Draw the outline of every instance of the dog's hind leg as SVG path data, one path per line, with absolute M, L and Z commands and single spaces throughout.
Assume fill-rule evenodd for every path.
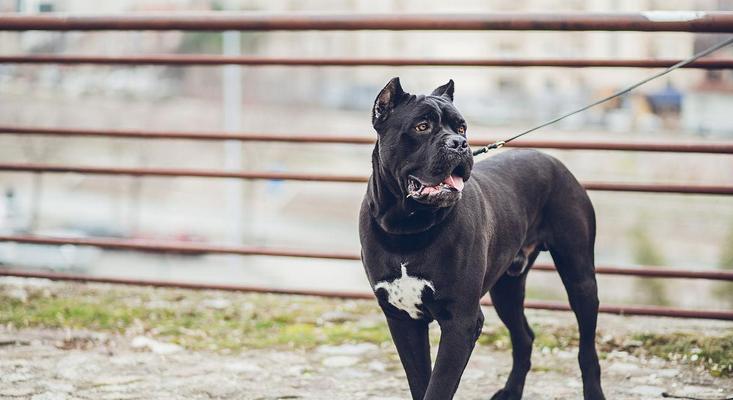
M 524 313 L 525 284 L 527 275 L 526 271 L 519 276 L 503 275 L 490 291 L 491 298 L 498 315 L 509 331 L 512 344 L 513 367 L 504 388 L 495 393 L 491 400 L 521 400 L 526 377 L 531 367 L 531 356 L 534 334 L 527 322 Z M 535 259 L 537 253 L 534 253 L 529 264 Z
M 569 256 L 550 250 L 567 292 L 570 304 L 576 316 L 579 329 L 579 350 L 578 359 L 582 375 L 585 400 L 599 400 L 604 399 L 601 387 L 601 372 L 595 345 L 596 328 L 599 303 L 597 292 L 597 287 L 592 259 L 583 260 L 582 256 Z
M 595 346 L 596 328 L 599 304 L 595 274 L 594 258 L 595 222 L 593 210 L 589 200 L 577 202 L 575 208 L 557 207 L 553 213 L 552 239 L 548 246 L 557 270 L 566 289 L 570 305 L 576 316 L 579 328 L 579 350 L 578 359 L 583 381 L 584 400 L 601 400 L 605 398 L 601 386 L 601 371 Z
M 414 400 L 421 400 L 423 399 L 428 386 L 431 374 L 431 365 L 430 346 L 428 332 L 428 322 L 423 320 L 400 319 L 387 316 L 387 321 L 391 334 L 407 376 L 411 393 Z

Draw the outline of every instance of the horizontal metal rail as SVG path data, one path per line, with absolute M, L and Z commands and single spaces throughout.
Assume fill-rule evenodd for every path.
M 342 31 L 361 30 L 461 30 L 494 31 L 504 30 L 517 31 L 647 31 L 688 32 L 733 32 L 733 13 L 729 12 L 664 12 L 625 13 L 489 13 L 443 14 L 324 14 L 290 13 L 286 14 L 217 12 L 197 13 L 62 14 L 0 14 L 0 30 L 11 31 L 42 30 L 60 31 L 105 30 L 164 30 L 209 31 L 237 30 L 241 31 L 306 30 L 338 30 Z
M 359 254 L 343 252 L 322 252 L 318 251 L 239 246 L 224 246 L 199 243 L 159 242 L 97 238 L 66 238 L 8 235 L 0 235 L 0 242 L 11 242 L 53 245 L 64 245 L 69 244 L 121 250 L 160 252 L 173 252 L 187 254 L 222 254 L 272 256 L 345 260 L 360 260 Z M 665 267 L 634 267 L 598 266 L 595 271 L 600 274 L 663 278 L 704 279 L 712 280 L 733 281 L 733 271 L 723 270 L 689 270 Z M 531 268 L 541 271 L 555 271 L 554 265 L 538 263 Z
M 232 65 L 255 66 L 305 66 L 316 67 L 339 66 L 345 67 L 376 66 L 441 66 L 464 67 L 540 67 L 585 68 L 603 67 L 616 68 L 667 68 L 681 61 L 677 59 L 558 59 L 553 58 L 531 59 L 448 59 L 413 58 L 294 58 L 243 56 L 230 56 L 191 54 L 168 54 L 121 56 L 103 56 L 48 54 L 27 54 L 23 55 L 0 55 L 0 64 L 14 63 L 19 64 L 81 64 L 104 65 L 124 65 L 209 66 Z M 697 69 L 724 69 L 733 68 L 733 58 L 701 59 L 683 67 Z
M 103 283 L 190 289 L 197 290 L 212 290 L 233 291 L 315 296 L 348 299 L 374 299 L 373 294 L 368 292 L 316 290 L 298 289 L 286 289 L 266 287 L 223 284 L 205 284 L 176 281 L 146 280 L 61 273 L 29 271 L 10 269 L 0 269 L 0 276 L 12 276 L 16 277 L 48 279 L 52 280 L 94 283 Z M 719 310 L 696 310 L 651 306 L 617 305 L 608 305 L 602 304 L 599 308 L 599 312 L 622 315 L 651 316 L 658 316 L 680 318 L 692 318 L 726 320 L 733 320 L 733 311 Z M 566 303 L 550 301 L 527 300 L 524 304 L 526 308 L 559 311 L 569 311 L 570 307 Z M 491 306 L 491 302 L 487 297 L 481 300 L 482 305 Z
M 276 248 L 252 246 L 231 246 L 174 242 L 158 242 L 147 240 L 125 240 L 102 238 L 73 238 L 0 235 L 0 242 L 11 242 L 35 244 L 60 245 L 70 244 L 72 245 L 93 246 L 107 249 L 152 252 L 160 252 L 190 254 L 221 254 L 251 256 L 271 256 L 326 259 L 349 260 L 361 260 L 358 254 L 338 252 L 319 252 L 302 250 L 280 249 Z
M 733 195 L 733 186 L 727 185 L 697 185 L 675 184 L 644 184 L 622 183 L 588 182 L 581 182 L 583 186 L 586 190 L 597 191 L 637 192 L 652 193 L 700 194 L 707 195 Z
M 370 145 L 375 143 L 375 136 L 339 135 L 293 135 L 254 133 L 231 133 L 215 131 L 205 132 L 127 130 L 110 130 L 67 128 L 28 127 L 18 126 L 0 125 L 0 135 L 40 135 L 64 137 L 98 137 L 128 139 L 173 139 L 210 141 L 229 140 L 264 142 L 331 144 L 359 144 Z M 599 150 L 698 153 L 721 154 L 733 154 L 733 141 L 713 141 L 677 142 L 576 140 L 540 140 L 523 139 L 508 143 L 505 147 L 530 148 L 545 148 L 575 150 Z M 484 146 L 496 142 L 497 138 L 474 138 L 470 139 L 473 146 Z
M 176 177 L 211 178 L 225 178 L 255 180 L 276 180 L 309 181 L 344 183 L 364 183 L 368 182 L 368 177 L 363 175 L 340 175 L 305 173 L 238 171 L 230 171 L 203 169 L 142 168 L 134 167 L 106 167 L 72 166 L 45 164 L 36 164 L 0 163 L 0 171 L 11 172 L 58 173 L 76 173 L 92 175 L 112 175 Z M 583 186 L 588 190 L 603 191 L 689 194 L 718 195 L 733 195 L 733 186 L 725 185 L 653 184 L 620 183 L 598 182 L 582 182 Z
M 595 269 L 596 273 L 606 275 L 631 276 L 651 278 L 699 279 L 727 281 L 733 281 L 733 270 L 690 270 L 675 268 L 654 266 L 638 267 L 597 266 Z M 555 265 L 539 263 L 532 266 L 532 270 L 545 271 L 556 271 Z
M 22 164 L 0 163 L 0 171 L 15 172 L 73 173 L 96 175 L 158 176 L 165 177 L 223 178 L 247 179 L 252 180 L 277 180 L 310 181 L 346 183 L 367 183 L 368 177 L 361 175 L 338 175 L 320 174 L 273 172 L 231 171 L 204 169 L 141 168 L 127 167 L 98 167 L 68 166 L 44 164 Z

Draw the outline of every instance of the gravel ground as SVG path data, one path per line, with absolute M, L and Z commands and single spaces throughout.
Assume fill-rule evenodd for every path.
M 288 348 L 245 350 L 238 354 L 207 351 L 194 351 L 141 334 L 107 333 L 78 330 L 29 328 L 19 329 L 0 326 L 0 398 L 44 400 L 59 399 L 385 399 L 408 399 L 409 395 L 405 377 L 391 343 L 380 345 L 369 343 L 326 345 L 308 349 Z M 682 362 L 663 360 L 655 357 L 641 358 L 623 351 L 611 351 L 602 361 L 604 389 L 609 399 L 660 399 L 663 392 L 706 399 L 719 399 L 733 395 L 733 378 L 715 378 L 702 369 Z M 529 375 L 524 399 L 581 399 L 580 375 L 576 361 L 576 348 L 570 347 L 563 350 L 534 349 L 533 370 Z M 497 350 L 487 346 L 477 346 L 462 380 L 456 399 L 488 399 L 504 382 L 511 366 L 509 349 Z M 633 332 L 696 332 L 703 334 L 730 332 L 733 324 L 725 322 L 612 316 L 601 315 L 599 343 L 611 337 L 623 337 Z M 528 311 L 528 320 L 541 326 L 568 326 L 573 324 L 572 315 L 560 312 Z M 488 328 L 499 323 L 493 311 L 486 309 Z M 211 292 L 219 299 L 234 299 L 235 294 Z
M 370 344 L 331 346 L 322 346 L 313 351 L 276 351 L 266 350 L 246 351 L 236 356 L 202 352 L 135 349 L 127 340 L 91 333 L 38 330 L 25 330 L 5 334 L 0 352 L 0 396 L 4 399 L 249 399 L 409 399 L 405 378 L 391 347 Z M 733 393 L 732 379 L 711 378 L 707 373 L 656 359 L 644 360 L 622 353 L 611 353 L 604 362 L 604 385 L 608 399 L 656 399 L 663 391 L 706 398 L 720 398 Z M 535 369 L 528 377 L 525 399 L 580 399 L 581 387 L 574 351 L 562 351 L 552 354 L 534 354 Z M 511 359 L 508 351 L 493 351 L 479 346 L 469 363 L 456 399 L 488 399 L 504 380 L 510 368 Z

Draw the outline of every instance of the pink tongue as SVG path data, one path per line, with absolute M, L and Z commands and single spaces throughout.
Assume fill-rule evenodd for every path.
M 458 176 L 452 175 L 444 179 L 443 183 L 450 186 L 454 188 L 460 192 L 464 187 L 464 182 L 462 178 Z

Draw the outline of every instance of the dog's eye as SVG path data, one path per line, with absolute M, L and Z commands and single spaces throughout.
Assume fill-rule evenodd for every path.
M 457 130 L 457 134 L 458 133 L 462 135 L 464 135 L 466 132 L 466 127 L 464 126 L 459 126 Z
M 423 132 L 429 129 L 429 124 L 425 122 L 422 122 L 415 126 L 415 130 L 419 132 Z

